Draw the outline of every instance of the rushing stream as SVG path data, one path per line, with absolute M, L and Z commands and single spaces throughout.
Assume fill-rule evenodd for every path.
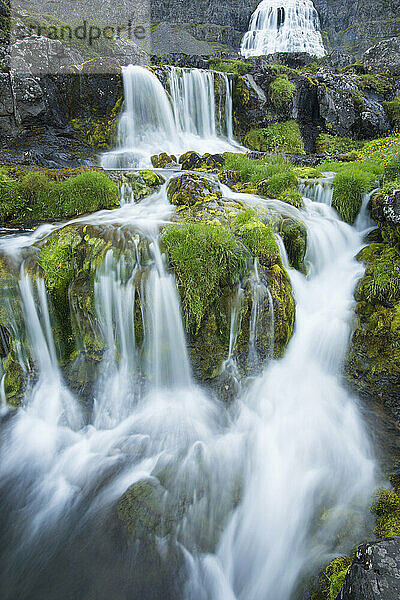
M 340 372 L 352 328 L 353 290 L 364 269 L 354 258 L 362 244 L 362 232 L 340 221 L 330 204 L 330 191 L 317 193 L 319 202 L 306 198 L 304 210 L 222 188 L 225 196 L 249 205 L 260 204 L 266 211 L 292 213 L 303 220 L 308 230 L 308 277 L 289 268 L 297 306 L 296 330 L 283 360 L 266 362 L 261 374 L 250 378 L 230 408 L 193 382 L 175 282 L 158 247 L 158 229 L 171 215 L 164 185 L 161 191 L 137 204 L 124 204 L 120 209 L 100 212 L 74 222 L 100 226 L 124 241 L 125 251 L 118 257 L 111 249 L 98 269 L 94 283 L 95 309 L 107 349 L 100 364 L 90 402 L 81 403 L 64 378 L 57 361 L 58 349 L 52 334 L 53 317 L 42 279 L 33 283 L 23 267 L 33 244 L 44 240 L 56 226 L 43 226 L 33 233 L 1 240 L 1 250 L 10 254 L 21 274 L 9 306 L 21 344 L 20 363 L 29 378 L 24 405 L 16 412 L 3 411 L 1 427 L 1 576 L 3 600 L 56 598 L 60 600 L 110 600 L 183 598 L 189 600 L 290 600 L 305 578 L 342 549 L 340 532 L 346 530 L 346 545 L 358 540 L 366 507 L 375 484 L 375 460 L 357 402 L 342 386 Z M 158 537 L 127 543 L 117 516 L 117 501 L 130 485 L 145 479 L 161 499 L 166 517 Z M 133 315 L 140 296 L 145 352 L 139 353 Z M 256 324 L 259 288 L 256 262 L 251 275 L 254 292 L 253 336 Z M 29 372 L 28 347 L 35 371 Z M 235 335 L 236 320 L 233 312 L 231 337 Z M 368 224 L 361 217 L 359 230 Z M 288 263 L 281 244 L 282 260 Z

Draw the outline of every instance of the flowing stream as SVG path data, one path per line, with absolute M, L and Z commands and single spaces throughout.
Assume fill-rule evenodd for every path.
M 265 362 L 260 375 L 251 376 L 229 408 L 193 381 L 176 285 L 158 245 L 158 229 L 172 214 L 164 188 L 142 202 L 76 219 L 75 223 L 97 225 L 124 242 L 122 254 L 110 249 L 97 269 L 94 284 L 95 309 L 105 351 L 88 398 L 79 398 L 59 368 L 57 343 L 52 333 L 53 314 L 41 278 L 32 281 L 25 268 L 30 253 L 56 226 L 43 226 L 33 233 L 1 240 L 0 247 L 21 271 L 8 303 L 21 344 L 20 363 L 29 380 L 23 406 L 17 411 L 4 411 L 1 420 L 1 538 L 0 565 L 3 600 L 42 600 L 46 598 L 92 600 L 164 599 L 207 600 L 288 600 L 301 597 L 301 583 L 329 559 L 358 541 L 367 505 L 375 485 L 375 456 L 356 400 L 343 387 L 340 373 L 352 329 L 353 290 L 364 269 L 354 258 L 362 244 L 365 214 L 356 228 L 341 222 L 320 190 L 317 201 L 306 198 L 304 211 L 279 202 L 223 189 L 225 197 L 302 219 L 308 231 L 307 276 L 288 268 L 297 304 L 296 331 L 282 360 Z M 157 536 L 128 541 L 117 516 L 117 501 L 131 485 L 145 481 L 159 497 L 164 513 Z M 256 335 L 258 298 L 268 292 L 260 287 L 256 262 L 250 275 L 254 291 L 252 338 Z M 240 288 L 232 316 L 232 346 L 241 300 Z M 141 318 L 133 319 L 138 304 Z M 281 246 L 283 263 L 288 263 Z
M 281 0 L 262 0 L 251 18 L 249 30 L 243 37 L 241 48 L 242 55 L 246 57 L 267 55 L 282 52 L 306 52 L 314 56 L 321 57 L 325 55 L 325 51 L 320 30 L 319 17 L 312 0 L 289 0 L 285 2 Z

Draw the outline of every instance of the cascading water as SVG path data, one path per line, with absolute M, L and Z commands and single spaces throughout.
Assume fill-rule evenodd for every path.
M 108 250 L 94 277 L 95 310 L 104 351 L 90 395 L 77 399 L 57 365 L 57 344 L 51 329 L 52 312 L 41 278 L 33 284 L 23 268 L 23 260 L 33 243 L 45 241 L 48 227 L 1 245 L 22 268 L 15 302 L 9 304 L 24 351 L 20 353 L 21 364 L 33 372 L 20 410 L 2 416 L 0 564 L 5 600 L 51 598 L 68 599 L 127 600 L 131 597 L 196 600 L 289 600 L 301 581 L 339 550 L 338 533 L 350 523 L 356 537 L 358 523 L 374 487 L 374 458 L 355 400 L 342 386 L 339 374 L 351 331 L 353 290 L 363 268 L 354 258 L 362 243 L 362 233 L 339 220 L 331 206 L 306 199 L 304 211 L 279 202 L 222 189 L 228 198 L 301 219 L 308 230 L 308 277 L 288 268 L 297 303 L 297 329 L 283 359 L 267 362 L 260 376 L 253 376 L 230 408 L 193 384 L 175 282 L 165 266 L 158 242 L 158 229 L 172 214 L 164 189 L 144 201 L 75 220 L 76 224 L 101 226 L 119 245 Z M 166 521 L 158 523 L 156 511 L 145 515 L 158 534 L 127 543 L 115 516 L 118 499 L 137 481 L 158 492 Z M 257 305 L 268 293 L 254 265 L 252 339 L 257 337 Z M 244 291 L 240 286 L 233 308 L 230 357 L 233 351 Z
M 311 0 L 290 0 L 286 2 L 279 0 L 263 0 L 259 5 L 251 18 L 249 30 L 242 39 L 241 52 L 244 57 L 266 55 L 281 52 L 287 53 L 292 52 L 305 52 L 318 57 L 324 56 L 325 52 L 320 31 L 320 26 L 318 14 Z
M 150 157 L 161 152 L 177 155 L 189 150 L 214 153 L 228 151 L 238 147 L 233 138 L 232 109 L 232 83 L 227 74 L 197 69 L 184 69 L 176 67 L 165 67 L 166 75 L 165 89 L 157 76 L 147 68 L 131 65 L 123 69 L 125 109 L 120 118 L 118 132 L 118 148 L 103 155 L 101 164 L 106 168 L 131 168 L 151 166 Z

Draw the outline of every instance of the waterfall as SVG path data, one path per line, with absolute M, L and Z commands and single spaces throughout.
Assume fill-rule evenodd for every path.
M 166 77 L 165 88 L 157 76 L 149 69 L 134 65 L 123 68 L 125 108 L 120 117 L 118 129 L 118 148 L 103 155 L 102 164 L 104 168 L 131 168 L 151 166 L 150 157 L 161 152 L 178 155 L 190 150 L 214 153 L 228 151 L 236 147 L 233 137 L 232 102 L 232 83 L 227 74 L 198 69 L 186 69 L 175 67 L 165 67 Z
M 22 267 L 15 293 L 17 298 L 6 310 L 15 311 L 15 330 L 25 351 L 20 353 L 21 363 L 31 375 L 21 409 L 1 417 L 0 510 L 0 574 L 7 585 L 3 600 L 50 597 L 56 588 L 58 600 L 72 598 L 158 598 L 190 600 L 290 600 L 298 584 L 343 549 L 338 541 L 342 530 L 349 545 L 358 541 L 359 524 L 375 485 L 375 459 L 356 401 L 343 387 L 340 373 L 351 331 L 354 288 L 364 269 L 354 258 L 362 244 L 363 233 L 340 221 L 331 205 L 307 199 L 303 211 L 278 201 L 222 189 L 226 197 L 246 205 L 259 205 L 266 212 L 302 219 L 308 234 L 308 276 L 288 268 L 297 306 L 296 330 L 283 359 L 267 362 L 241 386 L 239 397 L 228 407 L 193 382 L 175 279 L 166 266 L 158 240 L 158 229 L 171 218 L 164 185 L 161 191 L 144 201 L 76 219 L 74 223 L 102 226 L 107 239 L 122 242 L 109 247 L 94 276 L 94 308 L 104 351 L 95 368 L 95 386 L 78 398 L 59 368 L 57 338 L 52 332 L 53 312 L 41 278 L 31 279 L 22 264 L 33 243 L 44 243 L 49 228 L 15 237 L 9 252 Z M 127 542 L 116 517 L 118 499 L 138 481 L 156 489 L 168 526 L 168 535 Z M 272 298 L 262 282 L 256 261 L 251 275 L 253 290 L 250 328 L 252 344 L 256 350 L 259 301 L 268 302 L 273 316 Z M 244 281 L 233 300 L 229 359 L 233 355 L 246 288 Z M 150 526 L 157 526 L 157 506 L 145 512 Z M 284 247 L 279 248 L 286 265 Z
M 246 57 L 266 55 L 281 52 L 287 53 L 292 52 L 305 52 L 318 57 L 324 56 L 325 52 L 320 31 L 320 26 L 318 14 L 311 0 L 290 0 L 284 3 L 280 0 L 263 0 L 259 5 L 251 18 L 249 30 L 242 39 L 241 54 Z

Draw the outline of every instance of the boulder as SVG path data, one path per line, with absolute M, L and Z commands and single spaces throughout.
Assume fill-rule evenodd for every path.
M 354 561 L 347 574 L 343 588 L 336 600 L 397 600 L 400 596 L 400 536 L 368 544 L 362 545 L 358 550 Z
M 375 72 L 382 72 L 389 73 L 393 75 L 400 75 L 400 38 L 392 38 L 390 39 L 381 41 L 367 50 L 364 54 L 362 60 L 365 70 Z
M 180 206 L 192 206 L 200 202 L 208 202 L 218 200 L 222 195 L 219 184 L 204 177 L 194 174 L 183 174 L 169 181 L 167 189 L 168 198 L 172 204 Z
M 169 155 L 164 152 L 160 154 L 151 156 L 151 160 L 153 167 L 158 168 L 169 168 L 173 167 L 178 166 L 177 160 L 175 155 Z

